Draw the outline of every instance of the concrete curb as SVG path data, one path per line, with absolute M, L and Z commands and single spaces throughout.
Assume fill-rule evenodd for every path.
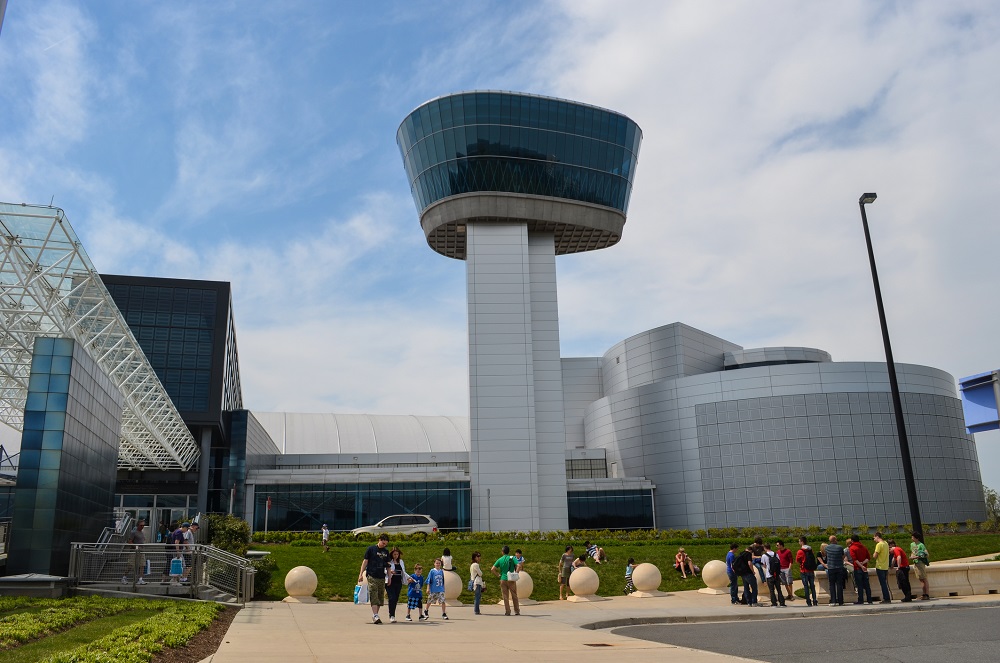
M 579 625 L 582 629 L 599 630 L 641 625 L 715 623 L 741 621 L 755 621 L 775 619 L 790 619 L 837 616 L 855 616 L 871 614 L 875 612 L 915 612 L 946 609 L 980 607 L 1000 607 L 1000 600 L 976 602 L 972 604 L 950 601 L 946 603 L 936 603 L 932 601 L 910 604 L 898 602 L 898 607 L 880 605 L 863 607 L 845 606 L 841 607 L 819 606 L 825 609 L 818 612 L 811 610 L 784 610 L 777 612 L 768 610 L 751 612 L 748 607 L 746 614 L 646 617 L 636 617 L 605 620 Z

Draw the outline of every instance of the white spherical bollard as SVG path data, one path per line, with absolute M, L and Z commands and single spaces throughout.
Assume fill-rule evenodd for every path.
M 701 593 L 717 595 L 728 594 L 729 579 L 725 562 L 718 560 L 711 560 L 704 565 L 701 576 L 707 587 L 697 590 Z
M 727 589 L 729 585 L 729 579 L 725 562 L 718 560 L 711 560 L 705 564 L 702 574 L 702 578 L 708 588 L 717 589 Z
M 527 601 L 530 597 L 533 590 L 533 580 L 527 572 L 521 571 L 518 579 L 515 583 L 519 599 L 519 601 Z
M 316 591 L 318 580 L 316 573 L 310 568 L 306 566 L 299 566 L 290 570 L 286 576 L 284 583 L 288 596 L 282 601 L 289 602 L 314 603 L 318 600 L 311 595 Z
M 444 571 L 445 589 L 445 599 L 448 604 L 459 604 L 458 599 L 463 588 L 463 582 L 461 577 L 454 571 Z
M 580 567 L 573 570 L 569 579 L 569 586 L 574 595 L 567 598 L 573 602 L 590 602 L 604 600 L 608 600 L 601 597 L 596 596 L 599 586 L 600 581 L 598 575 L 595 570 L 588 567 Z
M 654 564 L 648 563 L 641 563 L 634 568 L 632 574 L 632 580 L 636 591 L 645 592 L 650 592 L 658 590 L 662 580 L 662 576 L 658 568 Z

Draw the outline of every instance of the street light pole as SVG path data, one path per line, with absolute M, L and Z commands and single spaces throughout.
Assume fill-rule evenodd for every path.
M 922 526 L 908 440 L 906 432 L 898 383 L 891 347 L 872 244 L 867 219 L 865 205 L 873 202 L 877 197 L 875 193 L 865 193 L 859 198 L 859 203 L 870 263 L 885 352 L 887 368 L 890 384 L 901 458 L 911 516 L 913 533 L 923 535 Z

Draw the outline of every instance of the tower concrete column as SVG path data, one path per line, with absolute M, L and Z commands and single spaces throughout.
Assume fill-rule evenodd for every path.
M 564 423 L 553 238 L 551 233 L 530 233 L 524 223 L 470 223 L 467 232 L 467 281 L 468 285 L 471 459 L 474 529 L 509 530 L 567 529 Z

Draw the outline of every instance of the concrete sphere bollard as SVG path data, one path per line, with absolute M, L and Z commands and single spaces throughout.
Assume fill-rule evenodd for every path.
M 463 588 L 463 582 L 461 577 L 454 571 L 444 571 L 445 591 L 445 598 L 447 603 L 453 603 L 457 600 L 461 593 Z
M 656 565 L 649 563 L 641 563 L 633 569 L 632 576 L 632 580 L 636 591 L 645 592 L 652 592 L 658 590 L 662 577 L 661 573 Z
M 729 585 L 729 579 L 725 562 L 718 560 L 712 560 L 706 563 L 702 571 L 702 579 L 708 588 L 719 590 L 727 589 Z
M 290 570 L 286 576 L 284 582 L 285 588 L 289 596 L 284 600 L 288 602 L 296 602 L 311 603 L 317 601 L 312 595 L 316 590 L 318 583 L 318 579 L 316 573 L 310 568 L 306 566 L 299 566 Z
M 519 573 L 519 577 L 515 584 L 517 590 L 519 601 L 524 601 L 529 599 L 533 590 L 533 580 L 527 572 L 521 571 Z
M 570 574 L 569 583 L 570 588 L 573 593 L 578 596 L 591 596 L 596 595 L 599 587 L 599 577 L 595 570 L 582 566 L 577 568 Z

